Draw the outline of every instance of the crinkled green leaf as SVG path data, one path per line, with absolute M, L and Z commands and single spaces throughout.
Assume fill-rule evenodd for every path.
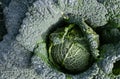
M 52 33 L 51 32 L 49 39 L 50 37 L 51 45 L 49 50 L 49 54 L 52 58 L 52 62 L 57 63 L 57 65 L 62 67 L 71 72 L 73 72 L 73 73 L 82 71 L 86 69 L 90 63 L 89 63 L 91 59 L 90 58 L 90 51 L 88 47 L 90 46 L 87 45 L 87 41 L 84 37 L 80 31 L 80 28 L 77 26 L 75 26 L 71 24 L 72 25 L 70 25 L 67 27 L 61 29 L 61 30 L 59 29 Z
M 120 68 L 119 64 L 120 58 L 120 51 L 119 53 L 120 49 L 120 42 L 117 44 L 107 44 L 102 46 L 100 50 L 101 51 L 100 55 L 101 53 L 101 60 L 100 60 L 98 65 L 103 72 L 107 75 L 111 75 L 110 78 L 111 76 L 116 77 L 120 75 L 120 73 L 119 75 L 120 71 L 119 72 Z
M 120 0 L 105 0 L 104 3 L 105 6 L 108 11 L 108 15 L 107 15 L 109 18 L 109 22 L 112 26 L 120 28 Z

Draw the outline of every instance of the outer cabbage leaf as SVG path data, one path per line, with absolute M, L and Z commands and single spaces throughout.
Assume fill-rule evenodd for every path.
M 77 22 L 77 24 L 79 23 L 80 19 L 80 18 L 84 18 L 88 20 L 87 21 L 91 26 L 92 27 L 97 27 L 102 26 L 106 24 L 108 20 L 106 17 L 107 13 L 107 11 L 103 5 L 99 3 L 95 0 L 58 0 L 58 5 L 59 5 L 61 10 L 62 10 L 64 14 L 69 16 L 70 15 L 74 18 L 71 18 L 71 22 L 75 22 L 73 23 Z
M 112 24 L 112 26 L 120 28 L 120 0 L 105 0 L 103 3 L 106 8 L 108 12 L 108 15 L 107 15 L 109 18 L 109 22 L 111 26 Z
M 38 0 L 29 10 L 28 14 L 27 12 L 27 17 L 23 20 L 23 24 L 21 26 L 20 33 L 17 37 L 18 42 L 27 49 L 31 51 L 33 51 L 34 48 L 37 42 L 37 41 L 42 40 L 41 35 L 42 35 L 44 39 L 45 35 L 43 35 L 43 33 L 46 34 L 48 33 L 44 30 L 48 29 L 49 30 L 51 26 L 58 22 L 61 17 L 67 17 L 67 15 L 72 14 L 71 20 L 77 22 L 76 24 L 80 23 L 79 22 L 79 17 L 80 19 L 82 14 L 82 17 L 85 17 L 91 21 L 88 22 L 93 23 L 90 25 L 96 26 L 94 27 L 101 26 L 107 23 L 106 17 L 105 16 L 107 13 L 107 11 L 103 5 L 94 0 L 95 1 L 87 0 L 77 1 L 73 0 L 73 1 L 59 0 L 56 2 L 51 0 L 40 1 Z M 41 28 L 42 27 L 44 28 Z M 47 33 L 44 33 L 45 32 Z
M 116 78 L 120 76 L 120 69 L 119 62 L 116 61 L 120 61 L 120 41 L 119 43 L 114 45 L 115 44 L 107 44 L 102 46 L 100 50 L 101 52 L 101 57 L 99 62 L 98 65 L 104 74 L 109 76 L 110 78 L 111 79 Z M 117 63 L 118 63 L 118 66 L 114 64 Z
M 4 6 L 3 10 L 4 10 L 3 12 L 5 16 L 5 26 L 8 28 L 6 28 L 8 32 L 9 33 L 5 35 L 3 39 L 4 40 L 0 42 L 0 73 L 1 71 L 0 75 L 0 79 L 23 79 L 30 78 L 28 79 L 34 78 L 38 79 L 42 78 L 38 76 L 34 71 L 35 70 L 30 69 L 30 64 L 31 52 L 30 52 L 27 50 L 16 41 L 15 38 L 18 33 L 18 29 L 20 28 L 20 24 L 21 24 L 27 10 L 29 3 L 27 0 L 17 1 L 19 0 L 12 0 L 8 6 Z M 24 68 L 28 68 L 29 69 L 24 69 Z M 3 0 L 5 1 L 7 0 Z
M 3 41 L 0 42 L 0 47 L 1 57 L 0 61 L 1 59 L 1 66 L 5 67 L 8 68 L 6 67 L 19 66 L 24 67 L 28 65 L 25 62 L 30 62 L 29 61 L 26 57 L 23 56 L 27 56 L 30 57 L 30 53 L 28 53 L 29 51 L 27 50 L 19 44 L 18 43 L 15 39 L 16 36 L 18 32 L 18 30 L 20 27 L 20 25 L 24 16 L 25 16 L 25 12 L 27 11 L 27 8 L 23 8 L 27 5 L 27 3 L 25 4 L 21 4 L 24 2 L 12 1 L 9 5 L 9 7 L 4 7 L 4 12 L 3 10 L 5 17 L 5 25 L 8 33 L 4 36 Z M 21 56 L 20 54 L 21 52 Z M 22 61 L 26 61 L 24 62 Z

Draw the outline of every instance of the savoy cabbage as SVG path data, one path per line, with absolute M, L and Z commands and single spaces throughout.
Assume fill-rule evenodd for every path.
M 120 0 L 0 0 L 0 73 L 0 79 L 119 79 L 120 77 L 120 47 L 120 20 Z M 76 74 L 65 72 L 55 66 L 49 61 L 51 61 L 49 57 L 53 53 L 47 54 L 53 50 L 57 45 L 61 44 L 61 39 L 58 39 L 59 36 L 64 35 L 64 28 L 59 35 L 55 36 L 56 29 L 60 29 L 66 25 L 75 24 L 80 29 L 79 32 L 83 35 L 80 37 L 77 36 L 78 31 L 72 32 L 71 30 L 69 35 L 65 35 L 66 38 L 64 40 L 69 36 L 68 43 L 66 40 L 64 44 L 69 44 L 72 40 L 80 39 L 79 44 L 76 43 L 82 51 L 85 50 L 85 52 L 89 50 L 89 54 L 88 51 L 86 56 L 85 54 L 80 55 L 76 55 L 84 58 L 82 58 L 71 56 L 76 62 L 78 58 L 80 60 L 77 62 L 84 65 L 80 65 L 80 69 L 82 69 L 85 71 L 81 71 Z M 93 56 L 93 61 L 90 66 L 85 70 L 82 67 L 85 66 L 84 61 L 79 61 L 83 59 L 87 61 L 88 57 L 92 58 Z M 49 49 L 49 45 L 54 45 L 53 49 Z M 65 51 L 67 47 L 64 45 L 66 48 L 62 47 L 62 51 L 66 52 Z M 68 69 L 72 69 L 68 66 L 70 65 L 67 64 Z M 55 48 L 55 54 L 58 53 Z M 75 68 L 73 64 L 71 68 Z M 62 52 L 58 50 L 60 48 L 57 48 L 57 51 Z M 67 63 L 71 63 L 68 60 Z M 74 51 L 75 48 L 71 50 Z M 84 23 L 83 21 L 84 18 Z

